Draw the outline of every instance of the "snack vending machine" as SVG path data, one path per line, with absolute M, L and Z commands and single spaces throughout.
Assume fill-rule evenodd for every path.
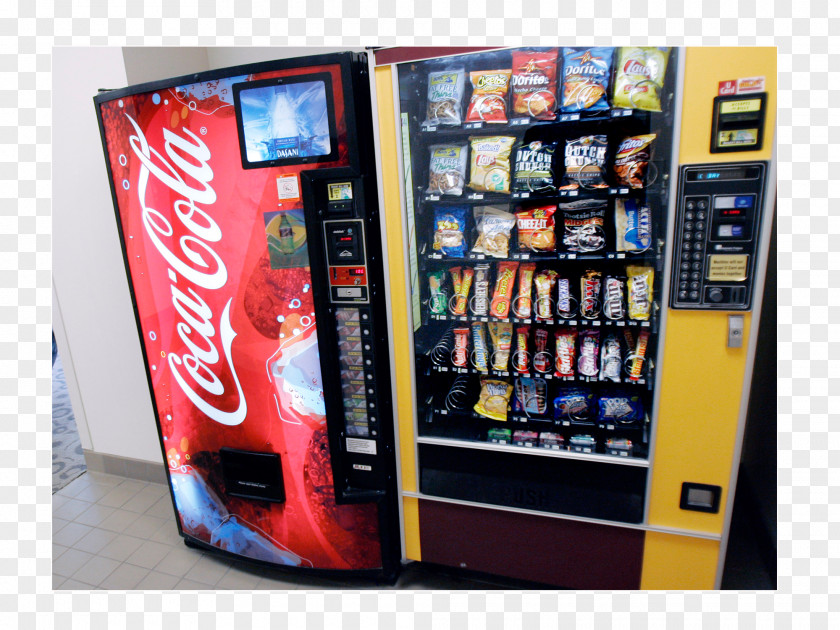
M 389 358 L 375 165 L 366 147 L 374 140 L 366 55 L 342 53 L 235 67 L 105 92 L 95 98 L 123 253 L 179 531 L 189 545 L 243 559 L 300 571 L 345 574 L 353 572 L 393 582 L 400 564 Z
M 404 557 L 571 588 L 710 588 L 719 585 L 757 324 L 749 312 L 760 298 L 775 191 L 772 156 L 775 91 L 775 52 L 769 49 L 677 49 L 646 47 L 555 47 L 468 51 L 395 48 L 376 50 L 377 103 L 387 230 L 395 362 L 412 368 L 396 375 Z M 732 78 L 732 94 L 717 94 L 728 82 Z

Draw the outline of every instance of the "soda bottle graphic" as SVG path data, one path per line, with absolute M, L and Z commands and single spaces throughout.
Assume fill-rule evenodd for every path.
M 271 114 L 271 146 L 274 159 L 296 158 L 300 156 L 299 133 L 295 108 L 289 98 L 286 86 L 281 85 L 275 88 L 275 98 Z
M 287 213 L 283 213 L 279 228 L 279 243 L 280 251 L 284 254 L 290 255 L 295 253 L 294 235 L 292 226 L 288 219 Z

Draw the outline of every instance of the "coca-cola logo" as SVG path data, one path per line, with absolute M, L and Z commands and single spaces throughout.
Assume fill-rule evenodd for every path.
M 155 248 L 169 266 L 168 275 L 173 306 L 180 320 L 174 328 L 187 350 L 166 353 L 168 364 L 179 387 L 199 411 L 220 424 L 234 426 L 243 422 L 247 412 L 247 404 L 231 356 L 232 343 L 237 334 L 230 324 L 231 297 L 227 301 L 217 321 L 212 310 L 193 286 L 185 286 L 185 282 L 205 291 L 220 290 L 227 282 L 227 270 L 223 261 L 208 243 L 218 243 L 223 236 L 220 227 L 201 206 L 210 206 L 216 202 L 216 193 L 210 184 L 214 175 L 209 163 L 211 152 L 203 141 L 184 127 L 185 138 L 168 129 L 163 130 L 165 156 L 150 145 L 143 132 L 130 115 L 125 114 L 137 134 L 129 137 L 131 148 L 142 165 L 138 176 L 137 193 L 142 212 L 142 221 L 145 231 Z M 206 400 L 204 396 L 221 397 L 227 401 L 225 386 L 212 368 L 218 365 L 223 357 L 222 372 L 228 369 L 236 388 L 238 403 L 235 409 L 228 411 L 218 408 Z M 172 223 L 148 200 L 165 198 L 173 192 L 180 197 L 172 205 L 173 214 L 190 233 L 177 238 Z M 168 195 L 151 195 L 152 189 L 161 185 L 169 189 Z M 224 356 L 220 356 L 219 344 Z

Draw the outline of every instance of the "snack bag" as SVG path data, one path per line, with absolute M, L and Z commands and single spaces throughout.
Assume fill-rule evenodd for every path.
M 592 415 L 592 402 L 594 397 L 591 391 L 583 388 L 572 387 L 574 388 L 559 388 L 557 397 L 554 400 L 554 415 L 556 419 L 564 420 L 587 421 L 591 419 Z
M 459 367 L 467 367 L 468 359 L 468 348 L 470 329 L 468 328 L 456 328 L 454 331 L 454 348 L 452 352 L 452 361 L 454 366 Z
M 464 237 L 468 208 L 459 206 L 451 207 L 438 206 L 434 209 L 435 223 L 435 230 L 432 250 L 439 251 L 446 255 L 461 258 L 465 256 L 466 246 Z
M 649 206 L 640 204 L 636 199 L 616 199 L 614 212 L 616 232 L 616 251 L 642 252 L 650 248 L 652 241 L 652 226 L 651 211 Z
M 488 329 L 492 345 L 492 350 L 491 361 L 493 369 L 499 371 L 506 371 L 510 353 L 512 337 L 512 324 L 508 322 L 488 322 Z
M 520 211 L 516 213 L 519 250 L 524 251 L 547 252 L 555 251 L 554 214 L 557 206 L 547 205 Z
M 572 305 L 571 284 L 570 280 L 567 278 L 557 278 L 556 283 L 558 288 L 557 297 L 557 311 L 560 316 L 565 318 L 569 318 L 574 314 Z
M 606 96 L 612 61 L 613 49 L 608 47 L 599 47 L 595 48 L 563 48 L 563 93 L 561 105 L 561 112 L 597 111 L 609 109 Z
M 607 395 L 601 395 L 598 399 L 597 403 L 598 409 L 598 420 L 601 422 L 616 422 L 622 424 L 628 424 L 638 422 L 644 418 L 644 411 L 643 404 L 639 396 L 620 391 Z
M 606 276 L 603 287 L 603 311 L 605 316 L 610 319 L 615 320 L 625 319 L 626 311 L 624 304 L 623 282 L 619 277 L 613 276 Z
M 490 264 L 477 264 L 474 269 L 475 273 L 474 282 L 475 289 L 474 296 L 469 303 L 472 314 L 478 316 L 487 316 L 489 307 L 489 282 Z
M 539 192 L 548 191 L 554 188 L 553 158 L 557 147 L 557 142 L 542 142 L 537 140 L 532 142 L 518 146 L 515 152 L 514 157 L 513 190 L 519 192 Z
M 607 184 L 604 178 L 604 167 L 606 162 L 607 142 L 607 135 L 592 135 L 566 140 L 564 158 L 565 172 L 560 190 L 569 190 L 581 187 L 589 189 L 606 188 Z
M 462 194 L 464 186 L 467 160 L 467 145 L 431 145 L 430 152 L 429 185 L 426 192 L 430 194 L 453 195 L 458 196 Z
M 490 136 L 488 137 L 471 137 L 470 140 L 472 152 L 471 157 L 471 170 L 469 188 L 479 192 L 487 192 L 510 193 L 510 155 L 515 140 L 514 136 Z
M 536 319 L 543 320 L 549 320 L 553 319 L 553 301 L 551 297 L 558 273 L 551 269 L 546 269 L 538 273 L 534 279 L 534 283 L 536 287 L 537 297 L 535 313 Z
M 532 309 L 531 289 L 533 276 L 536 268 L 536 263 L 522 263 L 519 268 L 518 295 L 513 305 L 513 310 L 514 316 L 521 318 L 530 318 Z
M 481 378 L 481 387 L 480 398 L 478 402 L 474 407 L 475 412 L 481 415 L 497 421 L 507 421 L 507 410 L 509 401 L 513 391 L 513 386 L 507 382 L 495 379 L 487 378 Z
M 621 382 L 622 364 L 621 343 L 617 334 L 612 332 L 606 334 L 603 340 L 601 350 L 601 366 L 599 379 L 604 381 Z
M 466 314 L 467 302 L 475 271 L 471 268 L 467 267 L 463 269 L 458 287 L 455 291 L 455 304 L 451 308 L 451 313 L 455 315 L 462 315 Z
M 511 75 L 511 69 L 505 70 L 483 71 L 475 71 L 470 73 L 470 79 L 473 87 L 473 91 L 467 111 L 466 122 L 507 123 L 507 96 Z
M 632 381 L 637 381 L 641 379 L 642 375 L 642 371 L 645 364 L 645 356 L 650 333 L 647 329 L 641 329 L 636 341 L 636 346 L 632 356 L 629 373 L 629 379 Z
M 558 205 L 563 217 L 563 244 L 567 252 L 593 252 L 603 249 L 606 244 L 604 225 L 607 204 L 606 200 L 581 200 Z
M 629 318 L 633 320 L 649 320 L 651 313 L 651 308 L 653 297 L 653 283 L 654 269 L 650 267 L 627 265 L 627 281 L 628 295 L 627 297 Z
M 485 373 L 488 369 L 488 354 L 483 322 L 476 322 L 471 325 L 473 345 L 472 362 L 475 368 Z
M 556 348 L 555 355 L 555 374 L 559 377 L 570 377 L 575 375 L 575 349 L 577 337 L 577 331 L 574 327 L 567 329 L 557 329 L 555 332 Z
M 581 287 L 580 312 L 583 317 L 589 319 L 595 319 L 601 312 L 601 272 L 596 270 L 587 270 L 581 278 Z
M 507 258 L 512 229 L 516 222 L 515 216 L 507 212 L 500 206 L 478 206 L 474 210 L 476 228 L 478 235 L 475 243 L 471 251 L 475 253 L 481 253 L 498 258 Z
M 504 261 L 498 263 L 496 283 L 494 292 L 490 307 L 490 315 L 498 319 L 504 319 L 508 317 L 513 291 L 518 262 L 512 261 Z
M 513 407 L 514 411 L 523 411 L 529 415 L 541 415 L 545 414 L 547 406 L 547 383 L 543 378 L 518 377 L 515 383 Z
M 556 82 L 558 49 L 552 49 L 547 51 L 525 50 L 515 50 L 512 54 L 513 75 L 511 81 L 511 88 L 513 96 L 512 110 L 514 114 L 527 115 L 539 120 L 555 120 L 557 81 Z
M 646 186 L 646 179 L 652 151 L 652 144 L 656 137 L 656 133 L 624 138 L 618 146 L 613 167 L 617 184 L 639 189 Z
M 580 335 L 580 348 L 578 362 L 578 373 L 584 376 L 591 377 L 599 376 L 599 369 L 600 330 L 585 330 Z
M 619 49 L 614 88 L 613 107 L 653 111 L 661 111 L 661 91 L 663 87 L 669 52 L 669 48 L 643 47 L 624 47 Z
M 534 346 L 535 350 L 532 363 L 535 371 L 541 373 L 547 373 L 551 370 L 552 358 L 550 354 L 547 350 L 549 334 L 546 329 L 540 328 L 535 331 L 535 341 Z
M 446 296 L 442 289 L 442 285 L 445 279 L 445 271 L 439 270 L 440 271 L 431 272 L 428 277 L 429 282 L 430 294 L 429 305 L 431 313 L 440 315 L 446 312 L 447 303 Z
M 459 68 L 437 72 L 430 72 L 429 77 L 427 99 L 427 110 L 426 119 L 423 123 L 424 126 L 449 125 L 460 125 L 462 121 L 462 101 L 464 93 L 464 68 Z
M 515 350 L 512 357 L 512 366 L 515 371 L 522 373 L 527 373 L 529 364 L 528 342 L 529 326 L 521 326 L 516 328 Z

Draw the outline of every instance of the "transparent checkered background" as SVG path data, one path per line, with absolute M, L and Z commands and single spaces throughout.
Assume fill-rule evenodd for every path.
M 728 627 L 838 627 L 840 556 L 838 473 L 840 469 L 840 437 L 829 430 L 830 387 L 838 385 L 829 356 L 840 339 L 840 328 L 829 328 L 840 301 L 832 286 L 840 283 L 836 268 L 840 215 L 830 215 L 829 200 L 840 196 L 830 164 L 839 162 L 837 117 L 840 77 L 828 67 L 840 61 L 840 40 L 828 36 L 840 31 L 840 3 L 744 0 L 580 2 L 424 0 L 415 7 L 406 2 L 332 0 L 316 7 L 304 2 L 169 2 L 98 3 L 9 0 L 0 4 L 0 410 L 0 598 L 0 628 L 235 627 L 278 625 L 317 627 L 520 628 L 555 628 L 579 621 L 586 627 Z M 50 338 L 51 316 L 51 110 L 51 48 L 56 45 L 242 46 L 497 45 L 572 43 L 582 44 L 773 45 L 779 48 L 779 429 L 779 590 L 777 594 L 583 593 L 277 593 L 51 593 L 51 401 Z

